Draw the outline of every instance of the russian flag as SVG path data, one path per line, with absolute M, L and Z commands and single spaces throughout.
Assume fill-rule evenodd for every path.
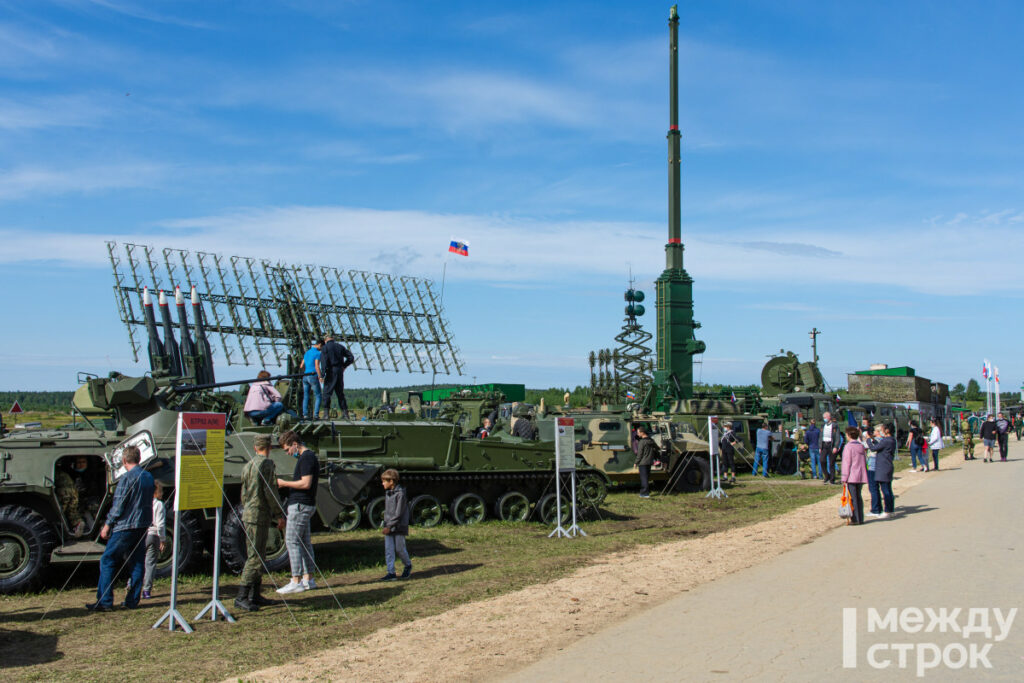
M 455 253 L 464 256 L 468 256 L 469 243 L 467 241 L 452 239 L 449 248 L 449 252 Z
M 736 403 L 737 399 L 735 393 L 733 392 L 731 392 L 731 402 Z
M 636 399 L 636 394 L 632 391 L 627 391 L 625 395 L 627 399 L 632 400 Z
M 986 359 L 983 364 L 983 369 L 982 374 L 983 378 L 988 379 L 989 377 L 988 365 L 988 361 Z

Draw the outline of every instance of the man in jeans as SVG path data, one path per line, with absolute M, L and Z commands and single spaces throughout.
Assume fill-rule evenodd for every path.
M 810 418 L 808 426 L 804 434 L 804 442 L 808 448 L 813 479 L 822 479 L 821 462 L 821 431 L 817 426 L 814 418 Z
M 100 561 L 100 572 L 96 603 L 88 603 L 85 608 L 90 611 L 108 612 L 113 610 L 113 585 L 122 569 L 128 568 L 130 572 L 131 586 L 123 604 L 126 608 L 135 609 L 139 605 L 144 574 L 145 538 L 152 521 L 152 503 L 155 485 L 152 475 L 140 468 L 140 450 L 134 446 L 127 446 L 122 455 L 122 462 L 126 472 L 119 480 L 105 525 L 101 528 L 100 537 L 109 540 Z
M 768 478 L 768 467 L 771 437 L 771 433 L 769 425 L 766 421 L 757 431 L 755 437 L 755 455 L 752 475 L 757 476 L 759 463 L 763 463 L 762 472 L 764 478 Z
M 314 340 L 304 355 L 300 368 L 304 374 L 302 379 L 303 389 L 303 395 L 301 412 L 305 418 L 310 420 L 319 418 L 320 409 L 322 401 L 321 381 L 323 380 L 324 374 L 321 364 L 321 340 Z M 314 404 L 311 413 L 308 408 L 311 392 L 314 397 Z
M 292 576 L 291 582 L 276 591 L 281 594 L 297 593 L 317 587 L 313 575 L 315 566 L 310 534 L 310 520 L 316 509 L 315 499 L 319 476 L 319 461 L 315 453 L 304 445 L 294 431 L 289 430 L 279 435 L 279 445 L 297 461 L 292 480 L 277 479 L 277 486 L 288 490 L 285 542 L 289 555 Z
M 824 484 L 835 484 L 835 474 L 836 462 L 842 448 L 844 440 L 843 430 L 837 423 L 833 421 L 830 413 L 826 412 L 823 416 L 825 422 L 822 428 L 822 444 L 821 449 L 823 458 L 824 474 Z

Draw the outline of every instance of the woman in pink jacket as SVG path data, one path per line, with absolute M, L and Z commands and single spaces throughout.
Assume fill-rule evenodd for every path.
M 846 428 L 847 442 L 842 451 L 841 480 L 848 488 L 852 502 L 853 516 L 851 520 L 851 524 L 863 524 L 864 518 L 862 488 L 867 481 L 866 451 L 864 445 L 858 441 L 860 430 L 854 426 Z

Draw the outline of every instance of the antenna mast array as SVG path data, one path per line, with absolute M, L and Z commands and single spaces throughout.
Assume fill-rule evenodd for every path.
M 177 285 L 185 296 L 195 288 L 193 320 L 182 323 L 182 330 L 219 338 L 219 349 L 228 365 L 286 366 L 293 373 L 311 340 L 331 332 L 354 352 L 359 370 L 449 374 L 462 374 L 464 369 L 430 280 L 322 266 L 289 264 L 267 260 L 166 248 L 159 251 L 150 245 L 106 243 L 114 275 L 114 293 L 121 321 L 125 324 L 134 358 L 138 362 L 145 339 L 137 337 L 138 327 L 149 327 L 142 298 L 146 289 L 155 297 L 162 291 L 173 293 Z M 168 347 L 177 344 L 166 325 L 163 354 L 171 355 Z M 149 330 L 151 362 L 155 330 Z

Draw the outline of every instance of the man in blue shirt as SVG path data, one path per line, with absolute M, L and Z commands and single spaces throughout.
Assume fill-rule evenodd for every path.
M 305 373 L 303 377 L 303 398 L 301 411 L 306 419 L 318 419 L 322 401 L 321 381 L 324 375 L 321 365 L 321 340 L 314 340 L 309 350 L 304 354 L 300 369 Z M 310 392 L 315 396 L 312 413 L 308 411 Z
M 100 537 L 109 540 L 100 561 L 100 573 L 97 594 L 97 601 L 86 605 L 86 610 L 108 612 L 113 610 L 113 585 L 121 569 L 129 569 L 131 584 L 123 605 L 131 610 L 138 607 L 142 588 L 145 554 L 145 537 L 152 522 L 152 504 L 155 485 L 152 475 L 139 466 L 141 454 L 137 447 L 129 446 L 124 449 L 122 461 L 126 471 L 118 483 L 105 525 L 101 528 Z
M 817 426 L 814 418 L 809 418 L 809 424 L 804 435 L 804 441 L 808 448 L 812 472 L 812 476 L 816 479 L 822 478 L 821 457 L 821 440 L 822 436 L 821 431 Z
M 770 449 L 771 434 L 768 423 L 766 422 L 756 431 L 755 455 L 753 467 L 753 475 L 757 476 L 759 463 L 763 463 L 762 469 L 764 478 L 768 478 L 768 461 Z

